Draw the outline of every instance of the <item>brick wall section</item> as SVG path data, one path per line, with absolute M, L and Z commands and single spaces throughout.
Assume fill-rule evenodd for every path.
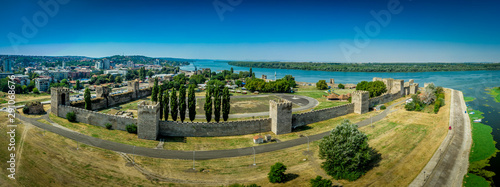
M 341 116 L 349 114 L 354 112 L 354 103 L 349 103 L 351 104 L 347 104 L 319 110 L 298 114 L 293 114 L 292 121 L 292 127 L 295 128 L 309 124 L 317 122 L 322 121 Z
M 197 137 L 227 136 L 242 135 L 251 134 L 255 133 L 271 131 L 271 121 L 270 117 L 265 119 L 248 120 L 238 121 L 233 121 L 216 123 L 196 122 L 183 122 L 185 123 L 170 121 L 160 121 L 160 135 L 164 136 Z
M 137 124 L 137 119 L 119 116 L 106 114 L 87 110 L 70 106 L 59 105 L 58 109 L 59 117 L 66 118 L 66 114 L 70 112 L 75 112 L 77 121 L 80 122 L 97 126 L 104 127 L 107 122 L 113 125 L 113 129 L 126 131 L 126 125 L 131 124 Z

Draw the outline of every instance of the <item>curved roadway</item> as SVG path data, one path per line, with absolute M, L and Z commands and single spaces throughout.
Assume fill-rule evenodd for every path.
M 119 152 L 157 158 L 176 159 L 193 159 L 193 151 L 186 151 L 168 150 L 140 147 L 104 140 L 98 138 L 92 137 L 75 132 L 55 124 L 56 125 L 50 125 L 36 121 L 39 118 L 28 118 L 22 115 L 17 115 L 18 118 L 22 120 L 30 123 L 38 127 L 76 141 L 89 145 L 101 148 Z M 235 157 L 251 155 L 255 152 L 257 154 L 267 152 L 275 151 L 296 146 L 307 143 L 308 139 L 305 137 L 282 142 L 259 146 L 236 149 L 224 150 L 196 151 L 195 155 L 197 160 L 204 160 L 231 157 Z M 392 107 L 405 101 L 402 101 L 389 106 L 386 110 L 370 119 L 367 119 L 356 124 L 360 127 L 368 125 L 372 122 L 378 121 L 384 118 L 388 114 L 393 112 Z M 316 141 L 329 134 L 329 131 L 311 136 L 309 136 L 309 141 Z M 46 114 L 45 118 L 48 119 Z

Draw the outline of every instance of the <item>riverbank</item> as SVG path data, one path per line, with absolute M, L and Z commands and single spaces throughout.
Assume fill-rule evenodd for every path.
M 492 130 L 493 130 L 490 126 L 483 124 L 479 122 L 473 122 L 476 120 L 483 119 L 483 112 L 470 108 L 469 107 L 467 111 L 471 120 L 472 128 L 472 137 L 473 141 L 470 154 L 469 161 L 470 165 L 466 176 L 464 176 L 463 185 L 466 186 L 476 187 L 479 186 L 490 186 L 493 181 L 492 178 L 495 174 L 494 172 L 486 170 L 485 167 L 489 166 L 490 159 L 496 156 L 496 154 L 498 151 L 495 146 L 496 143 L 493 139 Z

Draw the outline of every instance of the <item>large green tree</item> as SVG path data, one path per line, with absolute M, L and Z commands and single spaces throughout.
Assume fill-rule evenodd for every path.
M 171 111 L 172 120 L 175 121 L 177 120 L 178 110 L 178 105 L 177 94 L 175 89 L 173 89 L 171 95 L 170 103 Z
M 189 89 L 188 98 L 188 102 L 189 118 L 191 122 L 195 119 L 196 115 L 196 102 L 195 89 L 195 85 L 190 85 Z
M 214 95 L 213 93 L 214 101 L 214 120 L 218 123 L 220 120 L 221 107 L 221 103 L 220 88 L 216 87 L 214 89 Z
M 179 110 L 181 122 L 184 122 L 185 118 L 186 110 L 186 90 L 184 85 L 183 84 L 180 88 L 179 95 Z
M 279 162 L 278 162 L 271 166 L 270 172 L 268 174 L 268 178 L 271 183 L 278 183 L 285 182 L 286 178 L 285 172 L 287 168 L 283 163 Z
M 356 87 L 356 90 L 362 90 L 367 91 L 370 93 L 370 97 L 376 97 L 381 95 L 386 92 L 387 92 L 386 85 L 381 81 L 374 81 L 372 82 L 362 81 L 358 83 Z
M 205 112 L 205 115 L 207 122 L 210 122 L 212 117 L 212 102 L 210 88 L 207 88 L 206 93 L 204 108 Z
M 86 88 L 84 93 L 85 109 L 90 110 L 92 110 L 91 99 L 91 94 L 89 88 Z
M 165 121 L 168 121 L 169 111 L 169 94 L 168 90 L 166 90 L 163 97 L 164 107 L 163 106 L 164 110 L 163 112 L 164 112 L 163 118 L 164 116 Z
M 229 116 L 230 110 L 230 95 L 228 87 L 226 87 L 223 89 L 222 102 L 222 106 L 223 120 L 226 121 L 227 121 Z
M 328 86 L 325 80 L 319 80 L 316 85 L 317 89 L 322 90 L 328 89 Z
M 352 181 L 357 179 L 366 173 L 370 169 L 370 165 L 373 159 L 374 151 L 368 146 L 368 139 L 366 135 L 358 130 L 357 125 L 353 124 L 348 120 L 344 120 L 343 122 L 332 130 L 328 136 L 323 137 L 319 144 L 319 155 L 321 159 L 325 159 L 321 166 L 327 173 L 329 175 L 336 179 L 346 179 Z

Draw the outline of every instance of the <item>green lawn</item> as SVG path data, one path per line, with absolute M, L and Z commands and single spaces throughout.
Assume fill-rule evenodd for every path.
M 490 185 L 490 183 L 484 178 L 471 173 L 468 173 L 464 178 L 464 182 L 463 186 L 466 187 L 489 187 Z
M 496 88 L 489 89 L 489 93 L 488 94 L 492 95 L 493 99 L 494 97 L 496 102 L 500 102 L 500 87 L 496 87 Z
M 296 92 L 292 94 L 299 95 L 310 97 L 315 99 L 318 100 L 319 104 L 314 109 L 314 110 L 318 110 L 342 105 L 349 103 L 348 101 L 337 101 L 339 100 L 332 101 L 328 100 L 325 96 L 328 96 L 329 94 L 327 90 L 319 90 L 315 88 L 308 87 L 306 88 L 299 88 L 297 92 Z M 331 89 L 331 91 L 340 95 L 354 92 L 356 90 L 354 89 Z

